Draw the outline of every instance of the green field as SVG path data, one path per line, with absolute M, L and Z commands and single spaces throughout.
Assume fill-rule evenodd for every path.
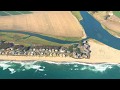
M 49 35 L 44 34 L 40 34 L 42 35 L 54 38 L 66 41 L 79 41 L 83 39 L 80 37 L 62 37 Z
M 113 11 L 113 14 L 120 18 L 120 11 Z
M 0 11 L 0 16 L 5 16 L 14 15 L 25 14 L 29 14 L 33 12 L 27 11 Z
M 80 11 L 71 11 L 72 13 L 79 21 L 82 20 L 82 16 L 80 15 Z
M 62 45 L 67 46 L 69 45 L 67 44 L 62 44 L 54 42 L 50 42 L 52 41 L 45 40 L 41 38 L 35 37 L 37 36 L 32 36 L 25 34 L 16 33 L 4 32 L 0 32 L 0 40 L 5 40 L 7 42 L 14 42 L 15 44 L 19 44 L 27 46 L 34 44 L 51 45 L 49 46 L 64 46 Z M 64 37 L 60 39 L 60 37 L 58 38 L 56 36 L 57 39 L 63 40 L 68 40 L 72 41 L 79 40 L 76 38 L 71 38 L 72 39 L 70 40 L 70 38 L 64 38 Z

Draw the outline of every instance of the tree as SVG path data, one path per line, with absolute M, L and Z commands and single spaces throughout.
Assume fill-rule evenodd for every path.
M 73 44 L 73 48 L 77 48 L 78 44 Z
M 73 52 L 73 45 L 71 45 L 70 47 L 69 45 L 68 51 Z
M 82 47 L 83 44 L 82 41 L 79 41 L 79 43 Z
M 77 48 L 76 51 L 77 53 L 81 53 L 80 48 Z

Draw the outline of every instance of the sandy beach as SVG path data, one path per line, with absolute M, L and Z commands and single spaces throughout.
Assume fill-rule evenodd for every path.
M 23 61 L 31 61 L 35 60 L 40 61 L 46 61 L 61 62 L 74 62 L 89 63 L 120 63 L 120 57 L 119 59 L 120 54 L 120 50 L 117 50 L 106 45 L 99 42 L 95 42 L 94 40 L 89 40 L 89 43 L 91 47 L 90 48 L 92 52 L 91 51 L 91 55 L 90 59 L 76 59 L 69 57 L 47 57 L 31 56 L 10 56 L 0 55 L 0 60 L 8 60 Z

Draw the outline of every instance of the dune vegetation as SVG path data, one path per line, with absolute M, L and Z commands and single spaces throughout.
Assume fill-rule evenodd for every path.
M 71 11 L 74 16 L 78 19 L 78 21 L 82 20 L 82 16 L 80 15 L 80 11 Z
M 113 14 L 118 17 L 120 18 L 120 11 L 113 11 Z

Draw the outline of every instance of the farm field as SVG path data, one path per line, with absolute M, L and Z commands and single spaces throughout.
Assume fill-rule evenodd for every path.
M 3 30 L 14 30 L 30 32 L 34 32 L 34 33 L 50 35 L 58 37 L 71 37 L 76 38 L 76 37 L 80 38 L 84 36 L 84 32 L 83 27 L 82 27 L 77 19 L 71 12 L 72 11 L 24 11 L 26 12 L 22 11 L 5 11 L 8 12 L 5 14 L 12 14 L 12 15 L 3 17 L 3 12 L 0 12 L 2 16 L 0 16 L 0 29 Z M 17 15 L 18 13 L 19 12 L 20 15 Z M 23 13 L 25 14 L 20 14 Z
M 78 19 L 78 21 L 82 20 L 82 16 L 80 15 L 80 11 L 71 11 L 74 16 Z
M 113 11 L 113 14 L 118 17 L 120 18 L 120 11 Z

